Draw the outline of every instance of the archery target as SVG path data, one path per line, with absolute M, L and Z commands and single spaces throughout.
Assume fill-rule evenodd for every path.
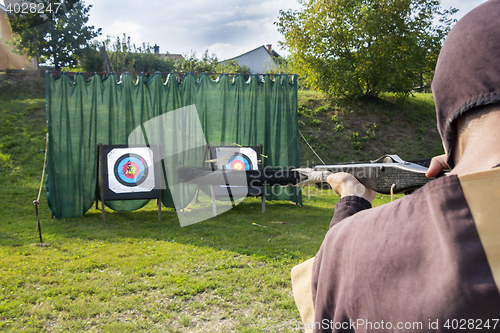
M 124 154 L 115 162 L 114 169 L 114 173 L 116 178 L 122 185 L 131 187 L 140 185 L 147 179 L 148 171 L 149 167 L 142 156 L 135 154 Z
M 247 156 L 240 153 L 235 153 L 229 160 L 227 164 L 226 165 L 226 169 L 229 170 L 236 170 L 241 171 L 252 170 L 253 166 L 251 161 Z
M 246 171 L 249 170 L 257 170 L 259 169 L 257 152 L 253 148 L 245 147 L 218 147 L 215 149 L 216 155 L 216 169 L 221 170 L 223 169 L 228 170 Z
M 111 150 L 107 155 L 108 181 L 109 189 L 115 193 L 120 193 L 149 192 L 154 189 L 155 185 L 153 157 L 153 153 L 151 149 L 147 147 L 135 147 L 133 148 L 116 148 Z

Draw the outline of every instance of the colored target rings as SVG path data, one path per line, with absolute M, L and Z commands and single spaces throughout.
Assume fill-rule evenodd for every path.
M 235 153 L 228 161 L 226 165 L 226 169 L 229 170 L 238 170 L 242 171 L 251 170 L 253 169 L 253 166 L 251 160 L 244 154 L 239 153 Z
M 147 163 L 144 158 L 137 154 L 131 153 L 127 153 L 117 159 L 114 165 L 114 172 L 115 176 L 119 183 L 125 186 L 133 187 L 142 184 L 146 179 L 148 175 L 148 167 Z

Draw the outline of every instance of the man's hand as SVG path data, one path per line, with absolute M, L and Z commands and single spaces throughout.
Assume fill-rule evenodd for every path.
M 342 197 L 351 196 L 356 196 L 361 197 L 365 199 L 371 203 L 376 196 L 376 192 L 369 188 L 361 184 L 355 177 L 350 174 L 343 172 L 335 173 L 329 175 L 326 180 L 333 190 Z
M 446 169 L 450 168 L 447 163 L 447 158 L 446 153 L 442 155 L 436 156 L 432 158 L 429 168 L 426 174 L 426 177 L 430 178 L 435 177 L 441 172 Z

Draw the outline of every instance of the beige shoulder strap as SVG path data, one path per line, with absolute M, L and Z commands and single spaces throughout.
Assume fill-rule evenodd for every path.
M 488 171 L 458 176 L 466 200 L 473 218 L 482 244 L 486 254 L 489 265 L 491 269 L 496 286 L 500 291 L 500 168 Z
M 314 257 L 292 268 L 291 274 L 293 295 L 300 314 L 306 328 L 306 333 L 312 332 L 312 329 L 307 329 L 312 327 L 311 323 L 314 323 L 314 307 L 313 303 L 311 282 L 312 276 L 312 270 L 314 262 Z

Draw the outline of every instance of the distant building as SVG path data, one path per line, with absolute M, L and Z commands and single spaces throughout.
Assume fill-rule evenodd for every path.
M 183 59 L 183 56 L 180 54 L 168 54 L 170 53 L 164 54 L 160 54 L 159 51 L 159 46 L 155 44 L 153 48 L 154 48 L 154 53 L 165 58 L 169 57 L 174 60 L 179 60 Z
M 241 67 L 245 66 L 249 66 L 251 74 L 263 74 L 272 69 L 278 67 L 277 58 L 281 57 L 278 53 L 273 50 L 271 44 L 267 44 L 254 49 L 236 57 L 231 58 L 224 61 L 225 62 L 231 60 L 236 60 Z
M 13 46 L 6 43 L 12 40 L 13 34 L 9 23 L 8 18 L 13 16 L 9 14 L 4 6 L 0 4 L 0 69 L 31 69 L 33 65 L 29 65 L 29 60 L 27 56 L 23 56 L 19 55 L 13 53 Z
M 166 58 L 167 56 L 170 57 L 170 58 L 175 60 L 179 60 L 183 59 L 183 56 L 180 54 L 166 54 L 162 55 Z

